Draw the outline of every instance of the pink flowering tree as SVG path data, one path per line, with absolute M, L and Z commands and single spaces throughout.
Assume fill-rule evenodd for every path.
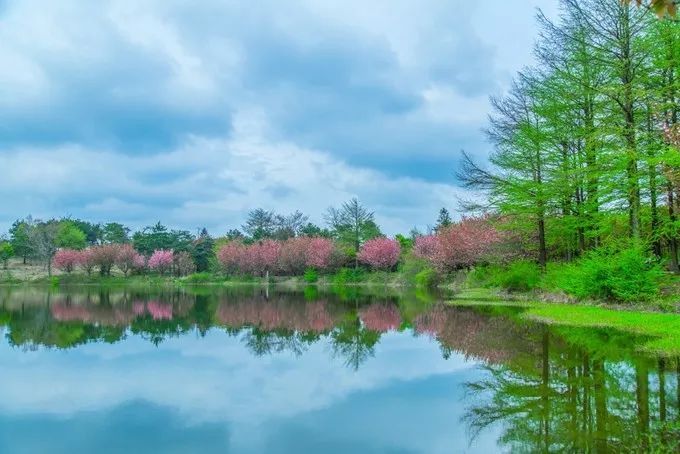
M 243 267 L 245 259 L 246 248 L 244 244 L 238 241 L 230 241 L 230 242 L 222 246 L 217 253 L 217 259 L 225 273 L 230 274 L 235 274 L 244 272 Z
M 89 277 L 92 273 L 92 272 L 96 265 L 92 247 L 79 251 L 79 259 L 78 264 L 81 268 Z
M 274 240 L 264 240 L 248 247 L 248 255 L 251 257 L 250 260 L 252 272 L 259 275 L 263 275 L 268 278 L 270 273 L 277 265 L 281 248 L 281 243 Z
M 144 262 L 144 257 L 135 250 L 131 244 L 121 244 L 117 245 L 117 254 L 115 263 L 118 268 L 127 276 L 130 271 L 134 269 L 139 268 L 139 264 Z
M 437 261 L 437 254 L 440 252 L 439 239 L 437 235 L 418 236 L 415 240 L 413 252 L 415 256 L 429 261 L 433 263 Z
M 467 268 L 483 261 L 489 254 L 503 239 L 501 234 L 493 225 L 489 216 L 464 218 L 459 222 L 439 230 L 436 236 L 423 237 L 416 240 L 415 251 L 416 255 L 427 259 L 439 270 L 446 271 Z
M 289 239 L 283 242 L 280 249 L 278 266 L 279 270 L 285 274 L 297 275 L 303 273 L 307 265 L 307 258 L 309 246 L 309 239 L 306 237 L 298 237 Z
M 148 261 L 148 266 L 151 270 L 159 272 L 161 275 L 165 273 L 171 269 L 174 261 L 174 254 L 173 250 L 166 250 L 160 249 L 154 251 Z
M 379 237 L 368 241 L 361 247 L 358 257 L 360 261 L 376 269 L 391 269 L 398 263 L 400 255 L 400 245 L 396 240 L 383 237 Z
M 110 275 L 111 269 L 115 265 L 118 258 L 119 246 L 116 244 L 107 244 L 105 245 L 94 246 L 90 248 L 91 259 L 93 262 L 95 267 L 98 267 L 101 275 L 106 276 Z
M 331 267 L 335 250 L 335 245 L 331 239 L 319 237 L 312 237 L 307 239 L 306 256 L 305 261 L 306 266 L 315 268 L 320 270 L 324 270 Z
M 185 276 L 195 272 L 196 268 L 193 258 L 189 252 L 184 251 L 177 253 L 174 257 L 174 265 L 175 271 L 178 276 Z
M 81 252 L 73 249 L 61 249 L 54 254 L 53 261 L 53 266 L 58 269 L 62 271 L 70 274 L 80 263 L 81 259 Z

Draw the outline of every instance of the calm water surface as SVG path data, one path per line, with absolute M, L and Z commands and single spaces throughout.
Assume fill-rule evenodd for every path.
M 253 288 L 231 289 L 205 287 L 172 291 L 86 288 L 63 289 L 0 288 L 0 365 L 0 453 L 226 453 L 431 453 L 675 451 L 679 437 L 680 367 L 676 358 L 660 358 L 636 353 L 636 339 L 614 332 L 558 328 L 522 321 L 518 310 L 507 307 L 461 308 L 446 306 L 432 295 L 375 293 L 371 295 L 351 289 L 325 293 L 312 288 L 301 291 Z

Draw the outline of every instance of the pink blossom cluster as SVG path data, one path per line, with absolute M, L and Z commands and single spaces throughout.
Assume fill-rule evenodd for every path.
M 445 271 L 453 270 L 472 266 L 481 261 L 490 253 L 492 249 L 502 241 L 502 235 L 492 224 L 489 216 L 464 218 L 459 222 L 439 230 L 436 235 L 430 235 L 417 238 L 414 247 L 414 252 L 416 256 L 426 259 L 434 266 L 439 269 Z
M 81 262 L 81 251 L 70 249 L 62 249 L 57 251 L 53 259 L 53 266 L 67 273 L 71 273 Z
M 376 269 L 388 269 L 392 268 L 398 263 L 401 251 L 399 243 L 396 240 L 383 237 L 379 237 L 368 241 L 362 246 L 359 252 L 358 257 L 360 261 Z
M 174 254 L 173 250 L 168 250 L 160 249 L 154 251 L 150 257 L 148 261 L 148 267 L 152 270 L 157 271 L 162 274 L 166 272 L 171 269 L 174 261 Z
M 268 272 L 281 272 L 287 274 L 299 274 L 308 267 L 312 267 L 323 270 L 331 267 L 335 247 L 331 239 L 316 237 L 296 237 L 285 241 L 267 240 L 248 245 L 238 241 L 232 241 L 221 247 L 217 254 L 218 261 L 226 272 L 232 274 L 245 274 L 262 275 Z
M 77 266 L 81 267 L 87 274 L 91 274 L 94 269 L 98 268 L 101 274 L 105 275 L 109 274 L 113 266 L 117 266 L 126 276 L 132 269 L 143 269 L 146 265 L 144 257 L 140 254 L 129 244 L 107 244 L 105 245 L 98 245 L 89 247 L 83 250 L 64 249 L 58 250 L 53 259 L 53 265 L 57 268 L 68 273 L 73 272 Z

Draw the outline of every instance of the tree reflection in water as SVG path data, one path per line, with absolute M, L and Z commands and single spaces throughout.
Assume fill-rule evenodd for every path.
M 550 327 L 520 320 L 517 309 L 496 307 L 470 309 L 443 306 L 431 295 L 388 294 L 366 295 L 355 289 L 340 289 L 336 292 L 303 291 L 266 291 L 256 287 L 233 289 L 198 288 L 177 290 L 89 289 L 74 291 L 48 291 L 28 288 L 0 290 L 0 324 L 10 345 L 25 348 L 73 348 L 89 342 L 120 342 L 133 333 L 156 344 L 195 330 L 200 336 L 215 328 L 240 339 L 249 351 L 258 356 L 287 352 L 300 356 L 314 343 L 322 341 L 329 344 L 332 356 L 356 371 L 375 354 L 375 349 L 384 333 L 401 331 L 403 335 L 428 336 L 439 344 L 444 358 L 454 356 L 481 363 L 484 378 L 467 384 L 466 418 L 471 438 L 493 425 L 500 425 L 503 431 L 499 443 L 508 450 L 522 452 L 565 452 L 674 451 L 679 443 L 680 361 L 676 358 L 658 358 L 635 353 L 636 340 L 616 332 Z

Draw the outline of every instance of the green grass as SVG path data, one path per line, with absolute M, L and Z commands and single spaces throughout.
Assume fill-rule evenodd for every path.
M 618 330 L 625 333 L 642 336 L 641 344 L 636 347 L 641 351 L 668 356 L 680 356 L 680 314 L 625 310 L 580 304 L 562 304 L 515 300 L 506 301 L 496 295 L 488 289 L 470 289 L 458 295 L 450 303 L 455 305 L 468 306 L 511 306 L 524 308 L 520 316 L 532 320 L 553 325 L 583 328 L 606 328 Z

